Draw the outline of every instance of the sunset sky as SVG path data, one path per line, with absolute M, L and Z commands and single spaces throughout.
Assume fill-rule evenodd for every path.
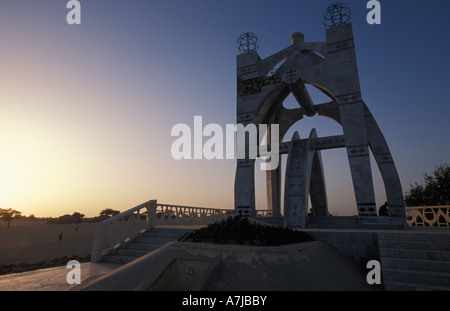
M 66 0 L 0 0 L 0 208 L 11 208 L 40 217 L 61 215 L 77 211 L 95 217 L 102 209 L 111 208 L 123 211 L 151 199 L 173 204 L 225 208 L 233 208 L 235 160 L 174 160 L 171 155 L 172 127 L 179 123 L 193 124 L 194 116 L 203 116 L 203 123 L 232 124 L 236 122 L 236 41 L 240 34 L 249 31 L 256 33 L 261 43 L 259 53 L 264 58 L 288 46 L 290 33 L 304 32 L 306 41 L 326 41 L 322 20 L 323 12 L 332 1 L 253 1 L 217 1 L 81 0 L 81 25 L 67 25 Z M 352 19 L 363 98 L 375 117 L 388 142 L 399 172 L 404 192 L 408 191 L 411 183 L 423 181 L 423 172 L 432 172 L 436 165 L 450 162 L 450 104 L 448 97 L 450 82 L 450 17 L 450 1 L 380 1 L 382 5 L 382 25 L 367 25 L 365 0 L 349 0 L 345 2 L 352 10 Z M 356 211 L 346 150 L 324 151 L 323 156 L 330 210 L 335 215 L 355 215 Z M 316 127 L 319 136 L 342 134 L 342 128 L 328 119 L 314 117 L 301 120 L 288 133 L 285 140 L 289 140 L 296 129 L 304 139 Z M 257 208 L 265 208 L 265 181 L 263 172 L 257 172 Z M 373 162 L 378 207 L 386 198 L 380 175 Z M 296 107 L 291 97 L 284 103 L 288 108 Z M 313 92 L 313 98 L 320 104 L 322 98 Z

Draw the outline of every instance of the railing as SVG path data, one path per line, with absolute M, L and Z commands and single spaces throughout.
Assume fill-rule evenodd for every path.
M 155 225 L 205 225 L 217 221 L 221 220 L 226 217 L 234 215 L 234 210 L 218 209 L 210 208 L 194 207 L 173 205 L 169 204 L 157 204 L 156 211 Z
M 155 214 L 157 202 L 156 200 L 152 200 L 105 220 L 95 225 L 91 257 L 91 262 L 96 262 L 100 261 L 104 255 L 116 249 L 128 241 L 139 235 L 146 230 L 155 226 Z
M 450 206 L 425 206 L 423 207 L 406 207 L 406 221 L 409 226 L 420 227 L 450 227 Z
M 156 226 L 167 225 L 205 225 L 222 219 L 233 214 L 232 210 L 192 207 L 167 204 L 157 204 L 157 200 L 151 200 L 119 214 L 111 218 L 96 224 L 94 231 L 94 238 L 92 248 L 91 261 L 96 262 L 101 261 L 104 255 L 113 251 L 144 232 Z

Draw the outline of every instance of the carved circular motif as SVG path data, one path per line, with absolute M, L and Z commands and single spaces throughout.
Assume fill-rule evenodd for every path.
M 245 32 L 247 33 L 244 33 L 238 38 L 237 43 L 237 48 L 240 53 L 243 54 L 251 52 L 255 52 L 258 51 L 259 47 L 259 41 L 257 37 L 254 33 L 250 32 Z
M 338 2 L 340 3 L 335 3 L 330 5 L 325 11 L 324 13 L 323 22 L 326 27 L 331 28 L 346 24 L 351 22 L 351 9 L 347 7 L 346 7 L 344 3 Z

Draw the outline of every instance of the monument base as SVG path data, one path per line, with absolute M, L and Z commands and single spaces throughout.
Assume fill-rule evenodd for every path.
M 183 290 L 242 291 L 348 291 L 376 290 L 367 284 L 364 272 L 354 261 L 331 246 L 319 241 L 269 247 L 241 245 L 224 245 L 205 243 L 172 242 L 163 247 L 144 256 L 84 286 L 81 290 L 96 291 L 111 291 L 136 290 L 140 291 L 157 290 Z
M 338 229 L 366 229 L 405 230 L 409 229 L 405 218 L 401 217 L 373 216 L 309 216 L 307 220 L 306 228 Z

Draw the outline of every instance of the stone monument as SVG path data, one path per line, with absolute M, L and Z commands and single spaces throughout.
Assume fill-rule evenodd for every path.
M 278 158 L 283 154 L 288 154 L 285 177 L 284 194 L 284 218 L 286 226 L 294 228 L 304 228 L 307 222 L 308 212 L 308 197 L 310 197 L 312 216 L 329 216 L 325 182 L 320 151 L 335 148 L 346 148 L 350 167 L 358 215 L 374 222 L 378 219 L 394 224 L 405 224 L 405 210 L 401 183 L 388 145 L 382 133 L 361 94 L 354 39 L 349 9 L 338 3 L 330 6 L 324 14 L 326 42 L 306 42 L 303 33 L 297 32 L 290 36 L 290 45 L 276 53 L 263 59 L 258 55 L 259 41 L 254 33 L 245 33 L 237 40 L 240 53 L 237 57 L 237 123 L 244 125 L 279 124 L 279 142 L 293 124 L 305 117 L 329 117 L 342 126 L 344 134 L 328 137 L 319 137 L 314 129 L 308 137 L 301 139 L 299 133 L 295 133 L 290 142 L 280 144 Z M 247 157 L 237 160 L 235 183 L 235 213 L 255 217 L 255 159 Z M 266 171 L 268 208 L 274 217 L 281 217 L 281 165 L 274 169 Z M 389 216 L 384 217 L 377 216 L 377 212 L 370 160 L 370 151 L 373 155 L 383 178 L 389 209 Z M 305 85 L 312 85 L 330 97 L 330 102 L 315 104 L 311 98 Z M 295 109 L 287 109 L 281 104 L 292 93 L 300 107 Z

